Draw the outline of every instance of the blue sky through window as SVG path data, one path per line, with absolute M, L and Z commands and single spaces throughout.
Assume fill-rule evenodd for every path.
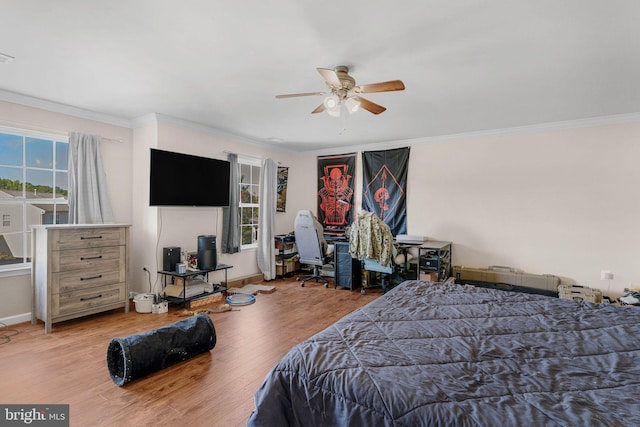
M 0 166 L 0 178 L 4 178 L 12 180 L 17 180 L 21 181 L 22 179 L 22 169 L 20 168 L 14 168 L 4 167 Z
M 54 174 L 55 174 L 55 186 L 63 190 L 68 190 L 67 176 L 68 148 L 68 143 L 54 140 L 30 137 L 5 133 L 0 133 L 0 178 L 22 182 L 24 166 L 26 166 L 26 182 L 35 185 L 54 187 Z M 54 172 L 54 149 L 56 166 Z M 14 189 L 12 184 L 8 184 L 10 189 Z M 25 162 L 23 166 L 23 157 Z
M 8 134 L 0 133 L 0 164 L 4 165 L 21 166 L 23 157 L 22 153 L 23 145 L 21 136 Z
M 68 170 L 68 148 L 69 144 L 64 142 L 56 141 L 56 161 L 55 170 Z
M 53 141 L 33 138 L 26 138 L 26 166 L 40 168 L 53 169 Z

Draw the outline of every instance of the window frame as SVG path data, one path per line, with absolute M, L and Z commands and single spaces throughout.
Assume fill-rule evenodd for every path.
M 11 215 L 10 221 L 22 225 L 20 230 L 4 232 L 0 228 L 1 235 L 14 236 L 20 235 L 23 252 L 18 255 L 22 262 L 0 264 L 0 277 L 13 274 L 12 272 L 31 269 L 32 265 L 31 259 L 32 229 L 33 224 L 29 223 L 29 206 L 45 205 L 54 207 L 50 213 L 54 224 L 58 224 L 60 213 L 58 206 L 68 206 L 68 189 L 66 200 L 64 195 L 56 195 L 56 188 L 63 188 L 68 185 L 60 186 L 57 180 L 61 173 L 68 175 L 68 166 L 57 164 L 58 148 L 57 144 L 62 143 L 67 144 L 67 157 L 69 152 L 68 147 L 68 137 L 57 134 L 40 132 L 0 125 L 0 133 L 20 137 L 22 144 L 22 165 L 5 164 L 0 166 L 14 168 L 20 170 L 22 185 L 22 194 L 18 196 L 0 198 L 0 208 L 4 205 L 20 207 L 21 213 L 15 218 Z M 51 186 L 53 190 L 50 198 L 42 199 L 35 199 L 27 197 L 27 191 L 26 186 L 28 173 L 36 173 L 40 171 L 51 172 L 52 177 Z M 39 167 L 27 164 L 27 147 L 28 139 L 51 141 L 52 147 L 51 167 Z
M 241 246 L 240 245 L 241 250 L 256 249 L 258 245 L 258 232 L 257 223 L 255 223 L 256 228 L 255 230 L 256 236 L 254 236 L 252 244 L 242 244 L 242 227 L 249 224 L 244 224 L 242 220 L 242 209 L 245 208 L 257 209 L 259 215 L 259 199 L 258 197 L 257 203 L 242 203 L 242 186 L 248 184 L 242 181 L 242 166 L 245 165 L 251 167 L 251 168 L 256 167 L 258 171 L 258 183 L 253 185 L 253 179 L 250 179 L 249 185 L 257 187 L 257 193 L 259 197 L 260 191 L 260 185 L 259 180 L 262 167 L 262 161 L 259 159 L 238 155 L 238 179 L 240 196 L 238 199 L 238 210 L 240 218 L 239 222 Z

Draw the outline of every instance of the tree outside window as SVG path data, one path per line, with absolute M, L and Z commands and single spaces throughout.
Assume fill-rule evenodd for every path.
M 19 264 L 26 264 L 30 262 L 31 225 L 68 223 L 68 173 L 67 169 L 68 153 L 68 141 L 64 138 L 7 129 L 0 127 L 0 214 L 3 226 L 0 235 L 0 270 Z

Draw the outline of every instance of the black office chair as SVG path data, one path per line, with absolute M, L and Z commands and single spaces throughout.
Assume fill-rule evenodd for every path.
M 294 229 L 295 239 L 300 263 L 313 266 L 313 270 L 312 274 L 304 278 L 301 283 L 302 288 L 306 282 L 312 280 L 324 282 L 324 286 L 328 288 L 329 285 L 327 280 L 321 276 L 319 270 L 325 263 L 327 245 L 323 235 L 323 228 L 313 215 L 311 211 L 307 210 L 302 210 L 298 212 L 295 220 Z

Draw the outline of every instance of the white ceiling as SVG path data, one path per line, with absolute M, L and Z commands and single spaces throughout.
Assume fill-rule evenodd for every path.
M 95 112 L 125 123 L 151 113 L 182 119 L 245 138 L 290 149 L 306 151 L 398 141 L 431 139 L 441 136 L 636 113 L 640 112 L 640 1 L 634 0 L 412 0 L 408 1 L 334 0 L 172 0 L 65 0 L 0 0 L 0 52 L 16 57 L 12 63 L 0 63 L 0 100 L 19 94 Z M 404 81 L 406 91 L 368 94 L 367 98 L 388 108 L 377 116 L 362 110 L 351 116 L 338 118 L 310 113 L 323 99 L 319 97 L 276 99 L 277 94 L 327 90 L 315 67 L 333 68 L 338 65 L 347 65 L 359 85 L 397 79 Z

